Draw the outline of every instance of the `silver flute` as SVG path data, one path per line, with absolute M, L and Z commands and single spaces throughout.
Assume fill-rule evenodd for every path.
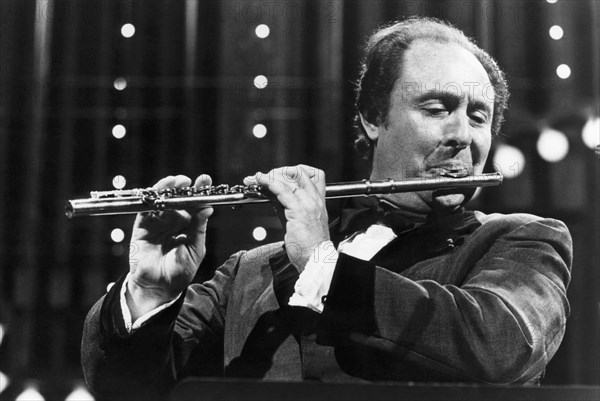
M 274 197 L 267 189 L 260 185 L 213 186 L 158 189 L 154 188 L 101 191 L 92 191 L 89 198 L 68 200 L 65 206 L 65 212 L 68 217 L 126 214 L 155 211 L 194 209 L 211 206 L 228 205 L 232 206 L 273 201 Z M 367 180 L 351 182 L 331 183 L 326 186 L 326 199 L 330 199 L 385 194 L 413 192 L 464 187 L 478 187 L 495 186 L 501 184 L 503 177 L 499 172 L 471 176 L 449 172 L 442 176 L 431 178 L 417 178 L 405 180 L 390 180 L 373 181 Z

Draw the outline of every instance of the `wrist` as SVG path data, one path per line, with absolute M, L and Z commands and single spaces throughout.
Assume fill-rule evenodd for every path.
M 177 298 L 179 294 L 172 296 L 166 295 L 165 292 L 158 289 L 145 287 L 138 284 L 130 278 L 126 284 L 126 299 L 131 315 L 132 323 L 140 317 L 162 305 L 168 303 Z
M 296 259 L 296 263 L 290 258 L 300 274 L 303 272 L 309 263 L 319 262 L 323 257 L 329 253 L 331 249 L 335 250 L 333 243 L 328 239 L 324 239 L 321 241 L 317 242 L 312 246 L 308 248 L 299 250 L 300 257 Z

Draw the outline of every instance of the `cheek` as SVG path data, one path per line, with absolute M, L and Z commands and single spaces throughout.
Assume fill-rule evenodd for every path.
M 436 133 L 440 128 L 432 124 L 430 120 L 426 119 L 418 112 L 405 111 L 393 124 L 393 137 L 391 138 L 396 149 L 406 155 L 410 155 L 412 159 L 416 159 L 421 158 L 431 152 L 435 147 L 438 141 L 436 139 Z
M 420 115 L 412 120 L 412 136 L 410 145 L 413 156 L 414 159 L 422 162 L 439 148 L 442 141 L 443 131 L 441 126 L 438 121 L 424 118 Z
M 472 152 L 474 167 L 476 173 L 482 173 L 483 169 L 490 151 L 491 143 L 491 136 L 490 132 L 485 134 L 478 137 L 474 137 Z
M 414 132 L 406 130 L 399 130 L 389 133 L 391 134 L 386 142 L 380 144 L 387 156 L 387 161 L 388 167 L 398 171 L 411 171 L 416 169 L 423 161 L 426 154 L 431 151 L 431 146 L 427 146 L 427 143 L 423 141 L 423 138 L 416 136 Z

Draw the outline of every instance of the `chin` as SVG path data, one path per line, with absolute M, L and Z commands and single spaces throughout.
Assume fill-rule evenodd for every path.
M 445 210 L 450 211 L 454 210 L 462 206 L 465 201 L 465 195 L 461 194 L 448 194 L 446 195 L 434 196 L 432 200 L 434 205 L 434 209 L 441 209 Z

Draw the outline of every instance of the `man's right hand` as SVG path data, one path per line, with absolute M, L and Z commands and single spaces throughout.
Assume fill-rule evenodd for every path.
M 185 290 L 194 277 L 206 253 L 205 240 L 207 221 L 213 211 L 212 206 L 198 210 L 190 211 L 177 211 L 173 210 L 139 213 L 136 218 L 133 229 L 131 243 L 136 249 L 136 261 L 130 261 L 130 273 L 127 285 L 127 301 L 133 321 L 144 314 L 174 299 Z M 191 185 L 191 179 L 182 175 L 165 177 L 157 182 L 153 188 L 157 189 L 186 187 Z M 197 188 L 212 184 L 211 178 L 205 174 L 198 177 L 193 185 Z

